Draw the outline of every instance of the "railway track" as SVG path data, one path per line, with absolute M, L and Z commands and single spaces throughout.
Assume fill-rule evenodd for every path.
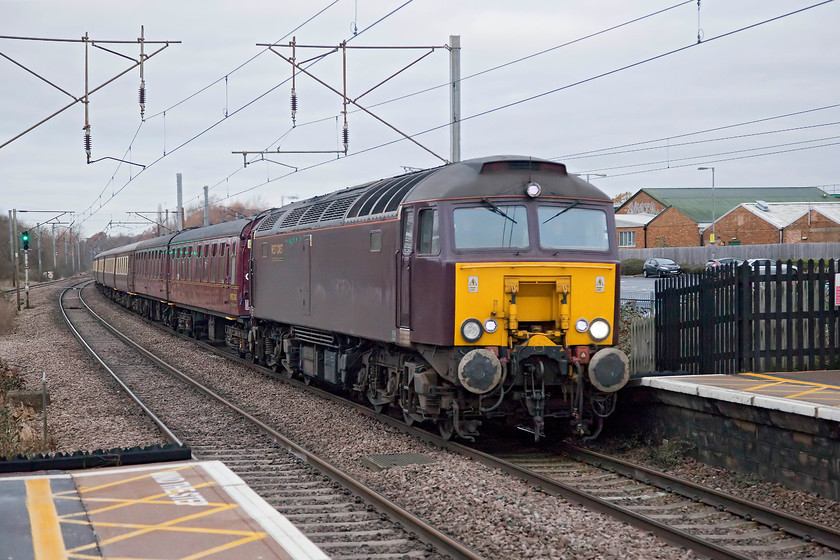
M 210 389 L 137 345 L 97 316 L 85 303 L 78 285 L 64 290 L 60 297 L 60 306 L 66 321 L 81 343 L 130 394 L 162 430 L 171 443 L 189 445 L 197 459 L 220 459 L 270 504 L 293 523 L 318 546 L 333 558 L 480 558 L 475 553 L 302 448 Z
M 323 397 L 339 401 L 415 436 L 527 481 L 548 494 L 558 495 L 569 501 L 621 520 L 655 534 L 672 544 L 690 549 L 705 557 L 728 559 L 791 557 L 807 556 L 827 560 L 840 558 L 840 531 L 830 528 L 680 479 L 637 465 L 571 446 L 530 448 L 511 454 L 509 440 L 504 451 L 496 451 L 488 447 L 467 446 L 453 441 L 445 442 L 437 435 L 416 426 L 406 426 L 400 417 L 378 413 L 364 405 L 313 387 L 308 387 Z M 207 349 L 238 363 L 257 369 L 263 374 L 302 387 L 304 382 L 278 375 L 211 344 L 199 342 Z
M 840 559 L 840 531 L 681 479 L 641 466 L 573 446 L 563 444 L 553 449 L 536 448 L 484 453 L 474 448 L 453 444 L 457 451 L 529 481 L 548 493 L 561 495 L 568 500 L 623 519 L 629 523 L 653 532 L 673 544 L 687 547 L 704 556 L 729 559 L 797 557 Z

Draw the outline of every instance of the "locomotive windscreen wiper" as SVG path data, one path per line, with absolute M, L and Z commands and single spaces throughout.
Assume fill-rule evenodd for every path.
M 549 218 L 543 222 L 543 224 L 547 223 L 552 220 L 558 217 L 564 213 L 579 205 L 580 204 L 580 200 L 576 200 L 576 201 L 567 207 L 563 209 L 550 218 Z
M 493 203 L 486 198 L 481 198 L 482 202 L 483 202 L 489 206 L 492 212 L 500 215 L 509 220 L 515 224 L 518 222 L 507 214 L 498 206 Z

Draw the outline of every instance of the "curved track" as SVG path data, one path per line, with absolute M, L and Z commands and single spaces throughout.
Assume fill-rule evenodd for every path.
M 318 546 L 334 558 L 432 558 L 436 557 L 481 558 L 475 553 L 325 462 L 177 369 L 165 363 L 118 332 L 87 307 L 77 287 L 62 291 L 60 304 L 67 323 L 85 347 L 132 395 L 151 415 L 172 441 L 189 445 L 197 459 L 221 459 L 270 504 L 289 519 Z

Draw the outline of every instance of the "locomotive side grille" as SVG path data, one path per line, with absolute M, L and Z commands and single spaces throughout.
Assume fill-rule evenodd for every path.
M 308 207 L 303 215 L 299 220 L 298 225 L 312 224 L 320 221 L 321 216 L 325 210 L 329 207 L 332 201 L 322 201 Z
M 309 207 L 300 207 L 293 210 L 287 214 L 281 224 L 281 228 L 296 226 L 300 218 Z
M 293 327 L 292 332 L 293 336 L 301 341 L 316 344 L 330 346 L 336 346 L 335 338 L 333 334 L 325 331 L 303 327 Z

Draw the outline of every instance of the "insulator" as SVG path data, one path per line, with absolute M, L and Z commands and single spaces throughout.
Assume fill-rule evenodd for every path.
M 139 101 L 141 117 L 142 118 L 144 114 L 146 101 L 146 96 L 145 81 L 141 79 L 141 83 L 139 89 Z
M 347 122 L 345 122 L 343 128 L 343 142 L 345 151 L 347 151 L 349 144 L 349 130 Z
M 88 156 L 92 155 L 91 154 L 92 144 L 90 132 L 85 134 L 84 143 L 85 151 Z
M 296 93 L 294 88 L 292 88 L 291 93 L 291 115 L 293 122 L 295 121 L 297 109 L 298 109 L 298 102 Z

